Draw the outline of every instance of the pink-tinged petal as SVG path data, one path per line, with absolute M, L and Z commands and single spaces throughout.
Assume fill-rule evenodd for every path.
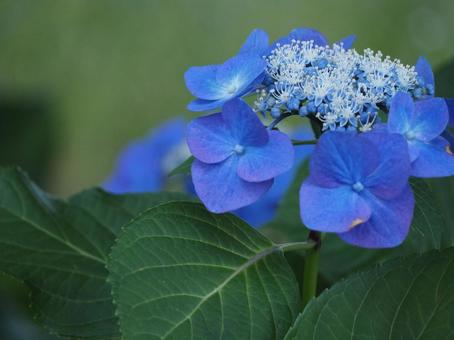
M 449 120 L 449 115 L 448 108 L 444 99 L 440 98 L 431 98 L 418 101 L 415 104 L 415 113 L 411 123 L 410 132 L 412 137 L 425 142 L 429 141 L 439 136 L 445 129 Z
M 260 182 L 271 179 L 290 170 L 294 162 L 294 148 L 288 136 L 278 131 L 269 131 L 269 142 L 265 145 L 256 147 L 252 146 L 246 147 L 243 154 L 239 156 L 238 170 L 238 175 L 243 179 L 250 182 Z
M 238 159 L 235 155 L 220 163 L 214 164 L 206 164 L 195 159 L 192 165 L 192 178 L 195 190 L 197 195 L 210 212 L 221 213 L 235 210 L 244 207 L 253 203 L 269 190 L 273 183 L 273 180 L 254 183 L 245 181 L 238 176 L 236 170 Z
M 217 163 L 222 161 L 229 157 L 233 153 L 233 149 L 237 142 L 232 136 L 232 135 L 224 121 L 221 113 L 217 113 L 206 116 L 200 117 L 189 123 L 187 130 L 187 143 L 192 154 L 201 161 L 207 163 Z
M 300 210 L 302 221 L 309 229 L 326 232 L 344 232 L 349 230 L 359 224 L 367 221 L 371 214 L 371 210 L 365 200 L 349 186 L 342 186 L 335 188 L 324 188 L 314 185 L 310 178 L 303 183 L 300 192 Z
M 415 110 L 415 106 L 413 100 L 409 94 L 403 92 L 399 92 L 395 94 L 392 100 L 389 112 L 388 125 L 388 131 L 391 133 L 396 133 L 405 134 L 409 130 L 411 126 L 411 122 L 414 115 Z
M 454 157 L 453 152 L 448 141 L 442 137 L 437 137 L 437 138 L 428 143 L 419 142 L 414 144 L 419 150 L 419 157 L 411 164 L 412 168 L 411 175 L 415 177 L 445 177 L 454 175 Z
M 411 188 L 408 184 L 399 196 L 389 200 L 379 198 L 369 193 L 365 198 L 372 212 L 371 216 L 365 223 L 359 224 L 347 232 L 340 233 L 339 237 L 346 242 L 360 247 L 369 248 L 386 248 L 395 247 L 399 245 L 404 241 L 408 234 L 413 214 L 414 206 L 414 198 Z
M 268 143 L 269 137 L 267 130 L 254 111 L 241 99 L 234 99 L 225 103 L 222 109 L 223 118 L 232 135 L 239 144 L 245 147 L 248 146 L 259 146 Z

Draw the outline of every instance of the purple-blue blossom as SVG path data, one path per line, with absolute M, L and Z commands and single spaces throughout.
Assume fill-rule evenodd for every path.
M 294 151 L 290 139 L 284 134 L 278 131 L 268 131 L 258 117 L 246 103 L 239 99 L 233 99 L 222 106 L 222 112 L 200 117 L 191 122 L 188 127 L 187 138 L 188 146 L 195 159 L 192 165 L 192 179 L 197 195 L 210 211 L 218 213 L 235 210 L 253 203 L 268 191 L 272 185 L 275 177 L 287 171 L 292 167 L 294 160 Z
M 405 137 L 407 141 L 411 165 L 411 175 L 417 177 L 441 177 L 454 175 L 454 156 L 451 150 L 449 142 L 441 135 L 445 130 L 448 124 L 449 118 L 449 114 L 448 107 L 445 100 L 441 98 L 427 98 L 414 102 L 412 98 L 406 93 L 397 93 L 393 98 L 390 109 L 387 125 L 387 130 L 391 133 L 398 133 Z
M 184 76 L 187 88 L 191 94 L 197 98 L 188 105 L 188 109 L 192 111 L 206 111 L 219 108 L 227 101 L 234 98 L 240 98 L 253 92 L 262 81 L 266 64 L 262 57 L 268 46 L 268 36 L 263 30 L 255 29 L 249 35 L 240 50 L 239 54 L 229 59 L 222 64 L 190 67 L 186 72 Z
M 256 228 L 261 226 L 273 220 L 283 197 L 295 179 L 299 167 L 313 152 L 314 146 L 310 145 L 295 147 L 295 161 L 293 167 L 288 171 L 276 177 L 272 186 L 271 189 L 254 203 L 245 207 L 244 207 L 232 212 Z M 310 140 L 314 138 L 313 133 L 307 128 L 303 127 L 290 134 L 292 138 L 299 140 Z
M 407 236 L 413 214 L 414 204 L 413 194 L 408 182 L 410 171 L 410 163 L 405 139 L 400 134 L 340 132 L 327 132 L 321 136 L 310 162 L 310 175 L 300 189 L 300 211 L 303 222 L 311 230 L 338 233 L 339 237 L 348 243 L 367 248 L 381 248 L 394 247 L 402 243 Z
M 168 172 L 188 156 L 187 148 L 185 149 L 184 139 L 186 124 L 182 119 L 174 119 L 153 130 L 145 137 L 134 141 L 130 143 L 123 149 L 118 157 L 115 167 L 108 179 L 101 185 L 104 189 L 110 192 L 119 194 L 123 193 L 146 192 L 151 192 L 161 190 L 165 184 Z

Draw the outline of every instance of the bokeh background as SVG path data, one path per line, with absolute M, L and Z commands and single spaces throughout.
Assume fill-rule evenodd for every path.
M 258 27 L 268 31 L 272 39 L 282 36 L 295 27 L 312 27 L 324 32 L 332 42 L 354 32 L 358 37 L 356 49 L 371 48 L 400 59 L 405 63 L 414 64 L 419 55 L 425 55 L 436 70 L 447 66 L 454 55 L 454 0 L 168 0 L 138 0 L 132 1 L 104 0 L 4 0 L 0 2 L 0 165 L 19 164 L 29 172 L 32 178 L 49 192 L 65 196 L 88 187 L 99 185 L 110 172 L 120 149 L 130 140 L 144 135 L 154 126 L 172 117 L 179 116 L 189 119 L 192 115 L 184 109 L 190 98 L 183 81 L 183 73 L 190 66 L 222 62 L 235 54 L 250 31 Z M 15 283 L 2 279 L 0 294 L 0 337 L 5 334 L 12 339 L 49 339 L 21 317 L 22 313 L 13 300 L 26 300 L 26 292 Z M 9 289 L 7 294 L 1 294 L 6 282 Z M 440 95 L 454 95 L 445 89 Z M 443 81 L 451 81 L 448 75 Z
M 0 164 L 22 164 L 46 190 L 59 195 L 66 195 L 100 183 L 108 174 L 120 149 L 131 139 L 141 136 L 158 123 L 175 116 L 192 117 L 184 108 L 190 98 L 183 81 L 183 73 L 190 66 L 221 62 L 236 53 L 245 38 L 253 28 L 261 27 L 275 39 L 297 26 L 313 27 L 323 32 L 333 41 L 352 33 L 358 36 L 356 49 L 371 48 L 401 59 L 404 63 L 414 63 L 419 55 L 425 55 L 436 69 L 454 57 L 454 2 L 450 0 L 247 0 L 139 0 L 133 1 L 103 0 L 11 0 L 0 3 Z

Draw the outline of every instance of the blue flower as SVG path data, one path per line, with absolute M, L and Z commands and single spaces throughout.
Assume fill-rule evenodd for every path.
M 268 48 L 269 43 L 269 39 L 267 33 L 260 29 L 254 29 L 247 38 L 240 50 L 240 54 L 251 53 L 261 57 L 265 54 Z
M 310 162 L 310 175 L 300 189 L 300 211 L 303 222 L 310 229 L 325 232 L 335 232 L 347 243 L 368 248 L 384 248 L 397 246 L 402 243 L 408 233 L 414 209 L 414 197 L 408 182 L 410 171 L 410 163 L 405 139 L 400 134 L 374 133 L 326 132 L 319 141 Z
M 329 42 L 325 35 L 318 31 L 314 29 L 310 28 L 296 28 L 291 31 L 288 35 L 281 38 L 274 42 L 271 46 L 269 50 L 270 51 L 276 48 L 278 44 L 280 45 L 291 44 L 292 40 L 301 41 L 313 41 L 315 46 L 328 46 Z M 342 44 L 345 49 L 350 49 L 355 41 L 357 37 L 354 35 L 350 35 L 335 43 L 338 45 Z
M 419 86 L 418 90 L 424 89 L 421 93 L 415 93 L 415 97 L 419 98 L 424 97 L 433 97 L 435 90 L 435 81 L 433 72 L 430 63 L 424 57 L 420 57 L 417 61 L 416 66 L 415 64 L 415 69 L 418 75 L 418 80 Z
M 179 163 L 182 159 L 176 159 L 176 164 L 165 164 L 172 158 L 178 157 L 178 151 L 183 144 L 184 147 L 185 122 L 181 119 L 174 119 L 155 129 L 146 137 L 132 142 L 123 150 L 118 158 L 116 166 L 109 178 L 103 183 L 102 187 L 106 190 L 113 193 L 118 193 L 151 192 L 161 190 L 165 184 L 167 176 L 167 171 Z
M 430 98 L 414 102 L 408 93 L 397 93 L 392 100 L 389 115 L 387 126 L 388 131 L 392 133 L 398 133 L 404 136 L 407 140 L 412 170 L 411 175 L 417 177 L 439 177 L 450 176 L 454 174 L 454 157 L 447 140 L 440 136 L 446 128 L 449 120 L 449 112 L 445 101 L 441 98 Z
M 268 46 L 268 38 L 267 33 L 259 29 L 252 31 L 241 48 L 239 54 L 231 58 L 224 63 L 219 65 L 198 66 L 189 68 L 184 75 L 185 79 L 186 85 L 191 94 L 197 98 L 188 105 L 188 109 L 192 111 L 205 111 L 219 108 L 230 99 L 242 97 L 253 92 L 262 81 L 266 64 L 262 57 Z
M 273 183 L 274 177 L 286 172 L 292 167 L 294 159 L 294 151 L 290 139 L 283 133 L 276 131 L 268 131 L 263 125 L 258 117 L 246 103 L 239 99 L 234 99 L 223 105 L 222 112 L 197 118 L 188 125 L 187 140 L 189 148 L 195 159 L 192 165 L 192 178 L 197 195 L 210 211 L 218 213 L 235 210 L 253 203 L 269 190 Z
M 239 209 L 233 212 L 235 214 L 247 222 L 254 227 L 258 228 L 271 221 L 275 217 L 277 209 L 282 198 L 289 188 L 295 178 L 299 166 L 313 151 L 314 147 L 310 145 L 295 147 L 295 164 L 291 169 L 283 174 L 276 177 L 274 183 L 269 191 L 254 203 L 248 206 Z M 291 137 L 301 140 L 308 140 L 314 138 L 313 133 L 306 128 L 301 128 L 295 133 Z

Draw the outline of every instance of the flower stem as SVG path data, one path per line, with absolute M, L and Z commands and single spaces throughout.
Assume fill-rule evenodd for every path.
M 269 130 L 271 130 L 275 128 L 280 122 L 289 117 L 293 115 L 295 115 L 294 114 L 290 112 L 285 112 L 287 113 L 282 113 L 279 117 L 272 121 L 268 127 Z
M 302 305 L 304 310 L 305 307 L 312 298 L 316 296 L 317 288 L 317 283 L 319 262 L 321 241 L 321 236 L 320 232 L 311 231 L 309 234 L 308 240 L 314 242 L 315 246 L 307 250 L 305 256 L 304 274 L 303 278 L 302 295 Z
M 282 251 L 287 252 L 297 250 L 308 250 L 313 248 L 318 244 L 312 240 L 307 240 L 309 241 L 299 242 L 295 242 L 280 244 L 279 247 Z
M 304 141 L 298 140 L 292 140 L 292 144 L 295 145 L 312 145 L 316 144 L 318 140 L 314 139 L 316 140 L 308 140 Z

